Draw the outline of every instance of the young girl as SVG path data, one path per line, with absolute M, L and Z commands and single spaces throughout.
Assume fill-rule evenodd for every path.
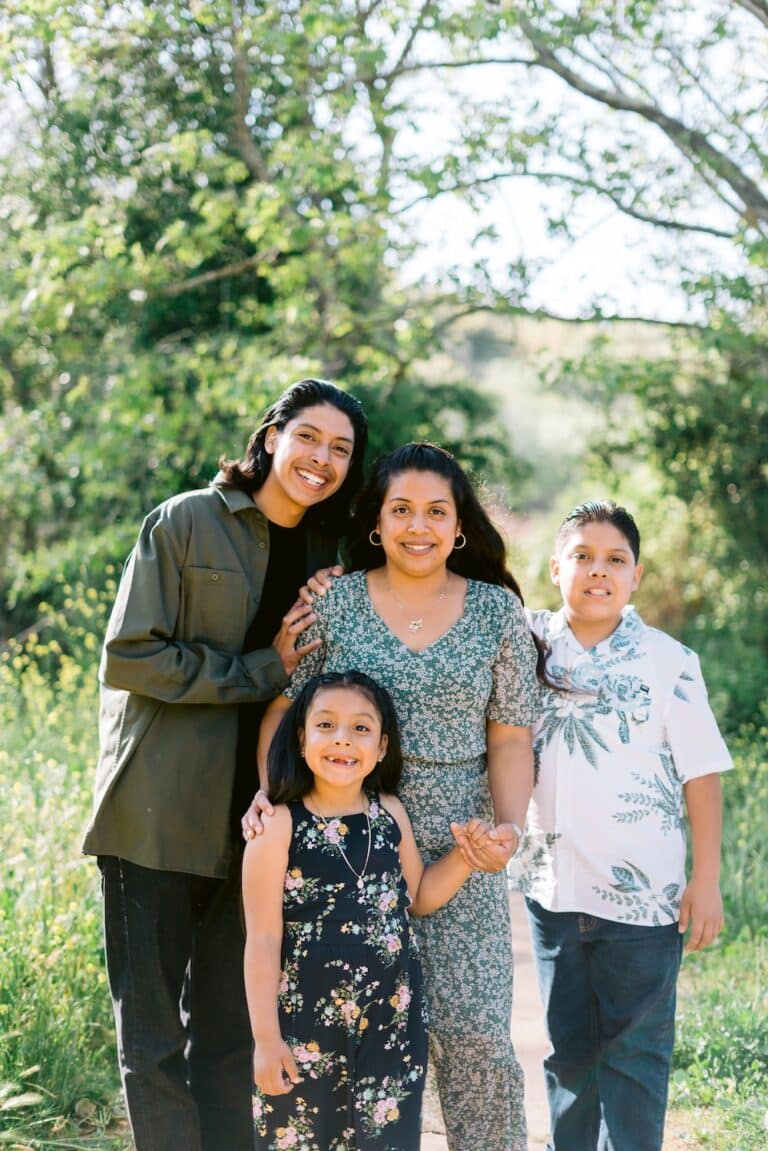
M 425 869 L 405 809 L 394 795 L 401 773 L 400 741 L 394 707 L 387 692 L 363 673 L 347 672 L 322 674 L 309 680 L 284 716 L 269 752 L 269 791 L 276 813 L 246 848 L 243 869 L 243 896 L 246 924 L 245 980 L 254 1042 L 256 1147 L 263 1151 L 297 1147 L 315 1151 L 418 1151 L 427 1044 L 420 968 L 408 922 L 408 912 L 424 916 L 449 901 L 472 872 L 457 847 Z M 484 836 L 489 825 L 472 819 L 461 831 Z

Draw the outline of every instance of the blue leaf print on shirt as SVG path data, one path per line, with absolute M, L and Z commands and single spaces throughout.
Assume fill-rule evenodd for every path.
M 624 922 L 637 922 L 650 919 L 654 925 L 676 921 L 678 912 L 680 897 L 679 884 L 667 884 L 660 893 L 653 890 L 650 879 L 642 869 L 626 860 L 626 866 L 613 866 L 611 870 L 616 881 L 607 890 L 594 885 L 591 889 L 606 902 L 621 910 L 616 912 L 617 920 Z
M 571 755 L 578 744 L 591 767 L 598 768 L 596 748 L 608 751 L 608 746 L 595 728 L 595 716 L 616 715 L 619 740 L 626 745 L 630 743 L 632 725 L 648 722 L 650 711 L 650 688 L 641 678 L 623 673 L 611 676 L 601 664 L 599 655 L 595 655 L 595 662 L 581 663 L 571 670 L 561 665 L 551 665 L 550 674 L 564 690 L 559 693 L 551 691 L 545 694 L 540 735 L 546 746 L 560 733 Z
M 690 704 L 691 700 L 681 685 L 681 681 L 689 682 L 693 682 L 695 678 L 685 671 L 680 674 L 678 681 L 675 685 L 673 692 L 674 696 Z
M 612 866 L 611 870 L 617 882 L 611 885 L 616 890 L 624 893 L 640 891 L 642 889 L 650 890 L 651 886 L 648 876 L 638 867 L 625 860 L 626 867 Z
M 588 707 L 578 705 L 575 698 L 552 692 L 546 695 L 543 704 L 540 732 L 536 743 L 547 745 L 560 734 L 572 756 L 578 744 L 591 767 L 597 768 L 596 746 L 606 751 L 608 747 L 594 728 L 593 719 L 595 712 L 594 706 Z
M 633 771 L 632 776 L 643 789 L 639 791 L 619 793 L 619 798 L 631 806 L 625 810 L 614 812 L 613 817 L 619 823 L 634 824 L 650 816 L 660 816 L 660 829 L 664 833 L 681 830 L 684 825 L 681 786 L 670 756 L 660 752 L 659 758 L 663 774 L 656 773 L 651 779 Z

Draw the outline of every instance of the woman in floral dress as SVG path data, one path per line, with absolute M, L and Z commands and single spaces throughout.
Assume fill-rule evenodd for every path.
M 511 1042 L 512 957 L 505 866 L 519 842 L 532 786 L 531 726 L 538 710 L 537 651 L 523 613 L 519 589 L 506 567 L 504 543 L 479 503 L 467 477 L 450 454 L 429 444 L 408 444 L 378 461 L 358 503 L 350 546 L 353 572 L 336 580 L 312 608 L 317 617 L 305 635 L 322 642 L 304 657 L 286 695 L 274 701 L 262 727 L 261 758 L 280 715 L 309 676 L 321 670 L 360 669 L 385 684 L 395 702 L 402 735 L 404 767 L 399 793 L 408 812 L 420 852 L 427 861 L 440 857 L 451 844 L 449 824 L 476 816 L 496 823 L 482 873 L 476 872 L 447 906 L 416 924 L 424 969 L 433 1062 L 450 1151 L 524 1151 L 526 1144 L 522 1073 Z M 258 832 L 261 795 L 243 821 L 246 838 Z

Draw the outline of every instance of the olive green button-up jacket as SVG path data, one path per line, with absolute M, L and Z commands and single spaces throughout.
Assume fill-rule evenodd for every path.
M 82 847 L 87 854 L 119 856 L 146 867 L 211 876 L 226 876 L 230 859 L 230 803 L 235 772 L 239 703 L 271 700 L 287 685 L 287 676 L 273 647 L 242 653 L 242 644 L 259 604 L 269 553 L 268 522 L 246 493 L 216 483 L 207 489 L 183 494 L 165 502 L 148 515 L 124 570 L 110 620 L 101 661 L 100 747 L 93 812 Z M 306 575 L 336 561 L 336 542 L 308 530 Z

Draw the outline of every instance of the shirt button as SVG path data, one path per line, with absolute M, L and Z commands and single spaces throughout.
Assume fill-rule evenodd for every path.
M 259 548 L 263 550 L 266 546 L 266 544 L 264 541 L 260 541 L 259 544 Z
M 219 581 L 220 577 L 219 573 L 215 572 L 214 571 L 211 575 L 211 580 L 214 582 Z

